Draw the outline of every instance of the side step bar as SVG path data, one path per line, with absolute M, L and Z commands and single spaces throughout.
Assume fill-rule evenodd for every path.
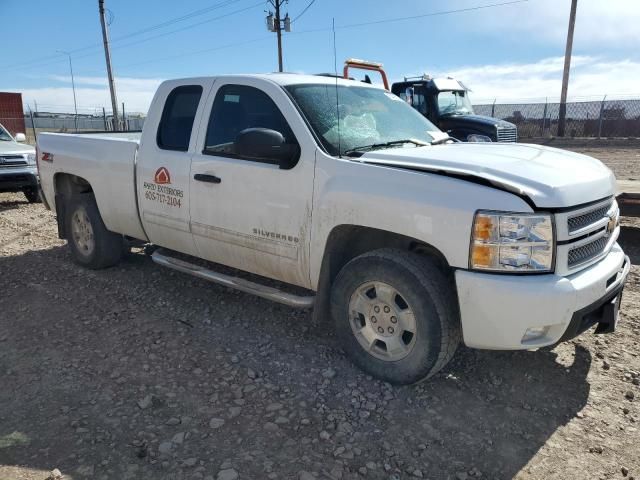
M 315 296 L 300 296 L 284 292 L 275 288 L 262 285 L 244 279 L 223 274 L 167 255 L 163 249 L 158 249 L 151 256 L 152 260 L 158 264 L 200 278 L 264 298 L 293 307 L 300 308 L 311 308 L 314 304 Z

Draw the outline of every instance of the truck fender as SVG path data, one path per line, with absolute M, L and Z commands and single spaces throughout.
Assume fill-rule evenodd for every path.
M 317 286 L 316 300 L 313 314 L 314 320 L 319 321 L 330 317 L 329 305 L 331 286 L 337 275 L 344 265 L 354 258 L 365 253 L 383 248 L 398 248 L 403 250 L 416 252 L 434 258 L 441 269 L 455 281 L 450 267 L 444 255 L 436 248 L 420 240 L 393 232 L 359 225 L 338 225 L 331 230 L 325 244 Z

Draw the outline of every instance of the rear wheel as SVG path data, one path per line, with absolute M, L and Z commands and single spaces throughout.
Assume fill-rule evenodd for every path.
M 25 189 L 24 188 L 23 192 L 26 198 L 29 203 L 41 203 L 42 200 L 41 200 L 39 192 L 37 188 L 35 187 L 30 187 Z
M 75 262 L 88 268 L 95 269 L 106 268 L 115 265 L 121 260 L 123 253 L 123 237 L 106 229 L 92 194 L 83 194 L 72 197 L 67 205 L 65 222 L 68 244 Z
M 459 317 L 454 287 L 452 283 L 432 259 L 413 253 L 392 249 L 381 249 L 360 256 L 352 260 L 339 273 L 333 285 L 331 295 L 332 311 L 338 335 L 344 349 L 359 367 L 373 376 L 392 383 L 403 384 L 413 383 L 428 378 L 444 367 L 453 356 L 461 338 Z

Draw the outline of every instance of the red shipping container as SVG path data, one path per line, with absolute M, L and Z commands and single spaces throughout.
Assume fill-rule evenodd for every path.
M 14 137 L 16 133 L 26 133 L 23 106 L 21 93 L 0 92 L 0 122 Z

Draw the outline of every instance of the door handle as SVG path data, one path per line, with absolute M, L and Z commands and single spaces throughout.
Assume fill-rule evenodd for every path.
M 214 175 L 204 174 L 195 174 L 194 176 L 194 180 L 210 183 L 218 184 L 221 183 L 221 179 L 218 177 Z

